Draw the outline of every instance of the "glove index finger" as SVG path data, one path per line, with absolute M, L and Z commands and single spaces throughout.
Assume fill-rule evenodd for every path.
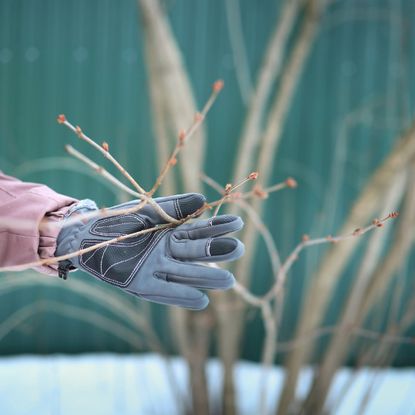
M 173 195 L 171 196 L 158 198 L 154 199 L 157 204 L 167 213 L 171 216 L 177 219 L 182 219 L 196 212 L 205 205 L 206 199 L 202 194 L 196 193 L 187 193 L 185 194 Z
M 203 220 L 199 220 L 189 224 L 185 224 L 178 226 L 174 232 L 174 236 L 178 239 L 202 239 L 220 236 L 240 230 L 244 225 L 242 220 L 239 216 L 229 215 L 222 215 Z

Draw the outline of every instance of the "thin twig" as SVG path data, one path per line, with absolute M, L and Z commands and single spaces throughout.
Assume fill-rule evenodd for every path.
M 263 299 L 251 293 L 250 291 L 237 281 L 236 280 L 234 287 L 233 286 L 234 291 L 238 293 L 246 302 L 254 306 L 258 307 L 262 307 L 264 303 Z
M 236 190 L 241 187 L 246 183 L 252 180 L 256 180 L 258 176 L 258 172 L 253 172 L 236 184 L 237 185 L 227 184 L 222 192 L 223 196 L 220 202 L 217 206 L 214 212 L 213 217 L 216 217 L 221 207 L 226 200 L 230 198 L 232 193 Z M 237 197 L 240 195 L 234 195 Z
M 364 223 L 379 210 L 386 190 L 396 185 L 401 179 L 400 172 L 407 168 L 415 153 L 415 123 L 413 120 L 410 126 L 398 139 L 395 146 L 384 160 L 371 176 L 353 204 L 349 214 L 341 227 L 342 233 L 359 223 Z M 317 327 L 330 300 L 339 277 L 358 245 L 354 243 L 338 244 L 328 251 L 321 261 L 317 270 L 312 278 L 302 305 L 302 312 L 296 330 L 298 336 Z M 286 370 L 287 376 L 284 382 L 284 390 L 280 398 L 285 402 L 279 407 L 287 409 L 295 394 L 295 389 L 301 367 L 312 354 L 314 344 L 311 343 L 296 349 L 287 357 Z M 278 415 L 285 413 L 282 409 Z
M 289 177 L 284 182 L 278 183 L 268 187 L 263 188 L 259 185 L 255 186 L 251 191 L 243 193 L 240 198 L 244 199 L 256 197 L 262 198 L 264 199 L 268 197 L 270 193 L 274 193 L 287 188 L 293 188 L 297 187 L 297 182 L 293 178 Z
M 174 149 L 169 158 L 166 162 L 160 174 L 157 178 L 152 188 L 148 193 L 149 196 L 151 196 L 157 191 L 171 167 L 173 167 L 177 162 L 177 157 L 180 151 L 184 145 L 197 130 L 204 120 L 208 112 L 212 106 L 223 87 L 223 81 L 217 80 L 213 85 L 211 94 L 205 105 L 200 113 L 196 113 L 193 124 L 189 127 L 187 131 L 182 131 L 179 133 L 178 140 Z
M 248 194 L 251 197 L 256 196 L 253 191 L 238 194 L 238 197 L 234 199 L 234 203 L 239 204 L 253 222 L 264 239 L 271 262 L 273 274 L 276 276 L 281 265 L 281 261 L 279 253 L 272 235 L 271 233 L 261 218 L 249 204 L 244 200 Z M 200 175 L 202 181 L 220 194 L 223 194 L 223 189 L 221 185 L 213 179 L 205 174 Z M 285 183 L 275 185 L 268 188 L 268 192 L 274 192 L 282 189 L 286 187 Z M 261 193 L 256 197 L 262 197 Z
M 53 264 L 67 259 L 73 258 L 106 246 L 112 244 L 131 238 L 145 234 L 166 229 L 171 228 L 176 225 L 169 223 L 168 224 L 164 224 L 151 228 L 142 230 L 128 234 L 124 235 L 102 242 L 80 250 L 63 255 L 32 262 L 20 265 L 11 266 L 5 267 L 0 268 L 0 272 L 11 271 L 17 271 L 21 270 L 40 266 Z
M 106 179 L 113 185 L 119 188 L 125 192 L 136 198 L 141 199 L 144 197 L 139 193 L 131 189 L 120 181 L 103 167 L 97 164 L 93 161 L 70 145 L 65 145 L 66 152 L 84 163 L 97 173 L 102 176 Z
M 269 229 L 262 220 L 255 210 L 248 203 L 243 200 L 237 200 L 234 202 L 242 207 L 242 208 L 247 214 L 250 219 L 255 225 L 262 236 L 266 246 L 268 254 L 270 258 L 272 269 L 272 274 L 276 277 L 281 266 L 281 259 L 276 244 L 272 235 Z
M 70 123 L 62 113 L 57 118 L 57 122 L 65 126 L 75 133 L 78 137 L 90 145 L 97 150 L 107 159 L 120 171 L 123 176 L 127 178 L 140 195 L 142 199 L 148 202 L 157 212 L 163 219 L 170 223 L 178 223 L 178 220 L 172 217 L 165 212 L 146 192 L 138 183 L 128 172 L 111 154 L 107 143 L 103 143 L 102 145 L 97 144 L 96 142 L 85 134 L 79 126 L 75 126 Z
M 342 314 L 340 318 L 337 322 L 340 327 L 349 326 L 352 321 L 355 326 L 360 326 L 361 322 L 358 317 L 362 304 L 366 295 L 366 291 L 377 264 L 384 254 L 384 247 L 390 231 L 372 233 L 365 250 L 348 296 L 343 308 Z M 314 377 L 313 384 L 303 405 L 304 412 L 317 413 L 321 411 L 327 399 L 331 384 L 336 372 L 346 357 L 351 344 L 354 338 L 345 336 L 343 331 L 340 330 L 331 337 L 329 345 L 325 351 L 324 357 Z M 407 173 L 403 172 L 399 180 L 384 193 L 384 200 L 379 204 L 383 205 L 381 216 L 384 216 L 398 206 L 404 194 L 407 193 Z M 401 226 L 402 220 L 405 215 L 404 211 L 397 226 Z
M 351 233 L 344 235 L 334 237 L 330 235 L 326 237 L 313 239 L 308 239 L 307 235 L 303 236 L 303 241 L 298 244 L 283 264 L 279 271 L 279 275 L 274 285 L 263 298 L 269 300 L 276 296 L 283 287 L 287 273 L 297 259 L 301 251 L 306 247 L 329 243 L 336 243 L 364 235 L 366 233 L 376 228 L 383 227 L 385 222 L 398 216 L 398 212 L 393 212 L 382 219 L 377 219 L 373 220 L 372 224 L 367 226 L 364 228 L 357 228 Z
M 17 265 L 2 267 L 0 267 L 0 272 L 13 271 L 20 271 L 29 268 L 38 267 L 44 265 L 49 265 L 87 253 L 114 243 L 145 234 L 175 227 L 199 216 L 205 211 L 217 206 L 221 203 L 221 199 L 220 199 L 203 206 L 200 209 L 184 218 L 172 223 L 157 225 L 153 227 L 117 237 L 64 255 L 44 259 L 28 263 Z M 104 215 L 111 216 L 135 212 L 142 206 L 146 204 L 148 200 L 144 200 L 135 207 L 126 209 L 112 210 L 104 209 L 73 216 L 66 221 L 65 226 L 84 219 L 97 216 L 101 217 Z M 33 227 L 33 222 L 31 222 Z
M 86 221 L 97 217 L 102 218 L 139 212 L 147 203 L 145 199 L 135 206 L 128 208 L 111 209 L 105 208 L 89 211 L 81 214 L 77 214 L 63 221 L 41 221 L 38 226 L 39 231 L 43 231 L 45 229 L 50 229 L 55 227 L 61 229 L 72 225 L 81 221 Z M 13 226 L 14 231 L 32 229 L 36 225 L 33 220 L 27 220 L 21 219 L 13 221 L 8 218 L 4 218 L 0 217 L 0 225 Z
M 68 128 L 72 131 L 81 139 L 90 145 L 97 150 L 117 168 L 121 173 L 133 186 L 139 194 L 145 195 L 146 191 L 139 184 L 119 162 L 113 157 L 109 151 L 109 147 L 104 142 L 101 146 L 85 134 L 79 126 L 75 126 L 66 119 L 65 115 L 60 114 L 57 119 L 58 123 L 62 124 Z

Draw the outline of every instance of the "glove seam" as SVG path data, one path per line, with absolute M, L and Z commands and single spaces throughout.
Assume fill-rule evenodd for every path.
M 160 233 L 156 235 L 147 248 L 145 253 L 142 258 L 138 261 L 136 265 L 128 277 L 124 282 L 119 282 L 116 280 L 106 277 L 95 270 L 89 267 L 83 259 L 84 255 L 81 255 L 80 263 L 82 267 L 92 274 L 98 278 L 107 282 L 113 285 L 124 288 L 128 286 L 131 282 L 138 270 L 144 263 L 154 248 L 160 240 L 169 230 L 163 230 L 165 231 L 160 231 Z M 88 242 L 91 243 L 97 241 L 89 240 L 83 240 L 81 246 L 82 250 Z M 137 244 L 143 242 L 140 240 L 133 244 L 128 246 L 133 246 Z
M 91 234 L 103 237 L 115 236 L 113 237 L 126 235 L 126 233 L 102 233 L 96 230 L 97 226 L 98 228 L 98 224 L 100 225 L 105 222 L 108 222 L 116 216 L 113 216 L 109 218 L 104 218 L 99 220 L 93 225 L 89 231 Z M 135 219 L 142 224 L 145 229 L 146 225 L 145 221 L 136 215 L 132 214 L 127 214 L 122 216 L 124 217 L 134 218 Z M 119 224 L 115 224 L 114 226 L 119 226 Z
M 175 199 L 173 204 L 176 214 L 177 218 L 180 219 L 182 218 L 179 205 L 178 206 L 178 201 L 179 200 Z
M 184 217 L 183 212 L 182 212 L 180 204 L 178 199 L 176 199 L 177 208 L 179 212 L 180 216 L 178 217 L 181 219 Z
M 210 250 L 210 248 L 213 238 L 209 238 L 206 244 L 205 248 L 205 252 L 207 257 L 211 257 Z

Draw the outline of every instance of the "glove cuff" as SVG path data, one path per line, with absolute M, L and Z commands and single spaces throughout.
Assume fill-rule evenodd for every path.
M 99 210 L 95 202 L 89 199 L 85 199 L 78 202 L 67 211 L 62 221 L 62 227 L 57 238 L 57 248 L 55 252 L 55 256 L 61 256 L 79 250 L 79 241 L 77 237 L 80 230 L 84 225 L 83 221 L 78 221 L 67 226 L 65 226 L 65 222 L 75 215 L 81 215 L 92 211 Z M 61 261 L 58 264 L 58 274 L 60 278 L 66 279 L 69 271 L 76 270 L 79 265 L 78 256 L 67 260 Z
M 88 199 L 85 199 L 81 200 L 72 206 L 66 213 L 63 219 L 63 221 L 64 221 L 69 218 L 72 214 L 77 213 L 79 214 L 86 213 L 89 211 L 99 210 L 96 204 L 93 200 Z M 63 226 L 65 226 L 65 222 L 63 222 Z

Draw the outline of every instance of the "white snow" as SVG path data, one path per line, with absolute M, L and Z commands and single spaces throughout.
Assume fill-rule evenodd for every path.
M 5 358 L 0 358 L 0 414 L 15 415 L 74 415 L 111 415 L 178 415 L 182 413 L 180 405 L 188 405 L 187 367 L 181 358 L 174 358 L 170 360 L 175 379 L 174 383 L 181 397 L 178 405 L 167 374 L 165 360 L 153 354 L 138 355 L 89 354 L 77 356 L 56 355 L 44 357 L 34 356 L 25 356 Z M 387 415 L 396 414 L 410 414 L 415 412 L 415 369 L 391 369 L 378 371 L 371 369 L 362 369 L 358 374 L 353 384 L 336 409 L 334 414 L 349 415 L 356 413 L 369 384 L 376 380 L 372 398 L 366 408 L 365 414 Z M 257 364 L 246 362 L 239 362 L 235 371 L 235 375 L 240 415 L 250 415 L 258 413 L 259 389 L 261 374 L 260 368 Z M 217 405 L 220 394 L 222 378 L 222 370 L 219 360 L 211 359 L 207 367 L 211 402 Z M 277 367 L 272 369 L 268 381 L 268 402 L 271 410 L 279 394 L 283 379 L 283 371 Z M 352 372 L 348 369 L 342 369 L 337 375 L 329 397 L 329 402 L 336 402 L 339 394 L 343 394 L 343 386 L 350 378 Z M 299 398 L 305 397 L 313 375 L 311 368 L 307 368 L 302 371 L 297 393 Z

